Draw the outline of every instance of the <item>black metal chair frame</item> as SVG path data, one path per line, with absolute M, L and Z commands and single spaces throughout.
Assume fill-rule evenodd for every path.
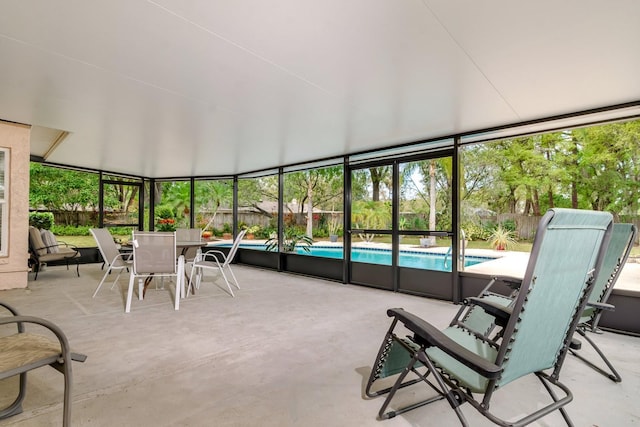
M 19 360 L 4 361 L 1 365 L 5 368 L 0 374 L 0 379 L 10 378 L 16 375 L 20 376 L 18 394 L 14 401 L 5 408 L 0 410 L 0 420 L 19 414 L 23 412 L 22 404 L 26 396 L 27 382 L 27 372 L 37 368 L 49 365 L 64 375 L 63 426 L 70 426 L 71 412 L 72 370 L 71 361 L 85 362 L 87 355 L 72 352 L 64 332 L 55 324 L 42 318 L 30 316 L 22 316 L 10 305 L 0 302 L 0 306 L 9 311 L 11 316 L 0 316 L 0 325 L 17 324 L 17 334 L 5 337 L 0 337 L 0 342 L 10 345 L 12 339 L 21 334 L 25 340 L 21 341 L 22 346 L 26 342 L 30 348 L 36 348 L 42 344 L 42 337 L 26 333 L 25 324 L 33 324 L 42 326 L 52 332 L 56 336 L 57 341 L 46 338 L 47 348 L 58 343 L 61 351 L 57 354 L 45 351 L 41 357 L 26 364 Z M 0 361 L 4 353 L 0 352 Z

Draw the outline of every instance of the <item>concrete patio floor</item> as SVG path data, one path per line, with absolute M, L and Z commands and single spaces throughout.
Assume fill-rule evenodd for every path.
M 41 273 L 37 281 L 30 280 L 28 288 L 0 292 L 0 299 L 15 306 L 23 314 L 45 317 L 62 327 L 75 350 L 89 355 L 85 364 L 74 363 L 73 426 L 430 426 L 457 425 L 457 418 L 443 400 L 383 422 L 375 419 L 383 398 L 363 399 L 363 390 L 379 345 L 389 323 L 385 310 L 391 307 L 403 307 L 444 328 L 458 308 L 451 303 L 242 266 L 233 268 L 243 288 L 232 298 L 208 278 L 196 295 L 182 301 L 179 312 L 172 309 L 173 283 L 164 290 L 149 289 L 145 301 L 134 300 L 131 313 L 124 314 L 124 293 L 128 277 L 121 277 L 113 291 L 106 284 L 95 299 L 90 298 L 103 273 L 98 264 L 80 266 L 81 278 L 62 267 L 50 267 Z M 572 357 L 567 358 L 561 377 L 574 392 L 574 400 L 566 407 L 576 426 L 628 426 L 640 424 L 640 410 L 637 405 L 640 388 L 640 339 L 606 332 L 595 338 L 624 378 L 622 383 L 615 384 Z M 50 426 L 61 425 L 63 377 L 53 369 L 44 368 L 30 372 L 24 413 L 0 422 L 0 426 Z M 532 377 L 509 385 L 495 394 L 492 409 L 513 418 L 548 401 L 539 382 Z M 424 386 L 415 386 L 401 391 L 393 405 L 411 402 L 428 392 Z M 493 425 L 468 405 L 462 406 L 471 426 Z M 4 401 L 16 389 L 16 379 L 0 381 L 0 398 Z M 544 426 L 562 425 L 561 417 L 554 413 L 533 425 Z

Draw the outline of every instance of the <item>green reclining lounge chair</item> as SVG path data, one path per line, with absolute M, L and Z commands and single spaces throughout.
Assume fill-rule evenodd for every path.
M 607 372 L 578 353 L 580 342 L 574 339 L 570 348 L 571 353 L 582 360 L 595 370 L 616 382 L 620 382 L 622 378 L 604 354 L 592 339 L 588 337 L 587 332 L 599 332 L 598 325 L 602 312 L 614 310 L 614 306 L 607 303 L 609 297 L 633 246 L 638 231 L 633 224 L 615 223 L 612 234 L 603 263 L 602 268 L 589 299 L 587 306 L 580 319 L 576 332 L 582 336 L 593 348 L 611 371 Z
M 558 409 L 568 425 L 572 425 L 564 406 L 573 399 L 568 387 L 559 381 L 560 370 L 602 264 L 613 226 L 611 214 L 603 212 L 553 208 L 541 219 L 526 272 L 514 299 L 488 298 L 470 298 L 468 302 L 482 308 L 493 320 L 480 319 L 479 325 L 489 326 L 480 332 L 464 324 L 465 320 L 471 324 L 476 321 L 465 312 L 442 331 L 415 315 L 400 309 L 390 309 L 387 313 L 393 320 L 375 360 L 366 393 L 370 397 L 386 393 L 386 398 L 378 415 L 383 419 L 443 399 L 447 400 L 463 425 L 468 425 L 459 405 L 468 402 L 483 415 L 498 425 L 526 425 Z M 552 401 L 540 409 L 534 402 L 529 414 L 512 421 L 490 411 L 490 404 L 494 396 L 509 397 L 500 393 L 502 387 L 532 373 L 541 381 Z M 436 392 L 435 396 L 409 406 L 386 412 L 399 388 L 423 382 Z M 373 385 L 380 378 L 398 371 L 397 365 L 404 365 L 393 386 L 382 391 L 373 391 Z M 565 395 L 559 398 L 555 393 L 560 389 Z
M 588 336 L 587 332 L 599 333 L 598 324 L 603 311 L 611 311 L 616 308 L 612 305 L 607 303 L 609 297 L 633 246 L 638 229 L 632 224 L 622 223 L 615 223 L 613 229 L 601 269 L 576 330 L 593 348 L 609 369 L 608 371 L 593 363 L 578 352 L 581 347 L 581 342 L 574 338 L 569 349 L 570 353 L 579 358 L 595 370 L 615 382 L 620 382 L 622 379 L 611 363 L 592 339 Z M 521 283 L 521 279 L 506 277 L 495 277 L 488 284 L 479 297 L 507 307 L 514 303 L 514 298 Z M 494 318 L 479 307 L 474 305 L 464 305 L 460 310 L 457 318 L 462 325 L 478 333 L 488 336 L 493 330 L 500 331 L 493 322 Z M 496 284 L 504 284 L 512 290 L 511 294 L 504 295 L 492 290 Z

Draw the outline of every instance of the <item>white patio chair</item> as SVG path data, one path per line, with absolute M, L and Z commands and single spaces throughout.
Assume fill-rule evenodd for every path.
M 132 253 L 121 253 L 118 248 L 112 236 L 108 230 L 104 228 L 92 228 L 90 231 L 96 241 L 101 255 L 104 261 L 108 266 L 102 278 L 94 292 L 92 297 L 95 297 L 109 274 L 116 269 L 118 272 L 112 285 L 111 290 L 115 285 L 119 277 L 123 270 L 128 269 L 132 266 Z
M 224 271 L 227 270 L 233 279 L 233 283 L 237 289 L 240 289 L 238 282 L 232 270 L 230 265 L 233 260 L 241 241 L 246 233 L 246 229 L 240 232 L 234 241 L 228 255 L 225 256 L 223 252 L 216 250 L 208 250 L 208 252 L 199 254 L 194 261 L 191 271 L 188 288 L 186 294 L 188 296 L 193 284 L 194 274 L 195 272 L 195 288 L 199 289 L 204 270 L 218 270 L 224 279 L 230 294 L 233 298 L 235 296 L 231 287 L 227 276 Z
M 143 277 L 149 278 L 172 277 L 176 278 L 174 309 L 178 311 L 180 298 L 184 293 L 184 256 L 180 255 L 176 264 L 176 237 L 175 232 L 139 232 L 133 231 L 133 269 L 131 270 L 125 312 L 130 312 L 135 280 L 138 277 L 138 292 L 139 300 L 143 300 Z

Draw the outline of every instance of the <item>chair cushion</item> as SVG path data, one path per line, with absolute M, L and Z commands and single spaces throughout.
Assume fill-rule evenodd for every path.
M 40 231 L 41 233 L 42 240 L 47 248 L 46 248 L 48 253 L 55 253 L 59 252 L 59 248 L 58 243 L 54 234 L 50 230 L 44 229 Z
M 469 388 L 472 392 L 485 393 L 489 380 L 455 359 L 437 347 L 430 347 L 426 351 L 430 359 L 435 363 L 437 367 L 443 370 L 448 377 L 454 379 L 457 383 Z M 491 362 L 494 362 L 497 355 L 497 350 L 486 343 L 478 339 L 473 335 L 461 328 L 455 327 L 450 327 L 443 330 L 443 333 L 464 347 Z
M 31 225 L 29 228 L 29 237 L 32 248 L 36 253 L 37 256 L 41 256 L 47 254 L 47 250 L 41 236 L 41 231 Z
M 0 357 L 0 378 L 4 378 L 37 367 L 47 365 L 54 362 L 61 355 L 61 350 L 59 342 L 40 335 L 28 333 L 20 333 L 12 335 L 0 337 L 0 348 L 2 348 L 2 357 Z
M 58 253 L 48 253 L 39 257 L 39 262 L 49 262 L 75 258 L 80 256 L 79 252 L 70 248 L 62 247 Z

